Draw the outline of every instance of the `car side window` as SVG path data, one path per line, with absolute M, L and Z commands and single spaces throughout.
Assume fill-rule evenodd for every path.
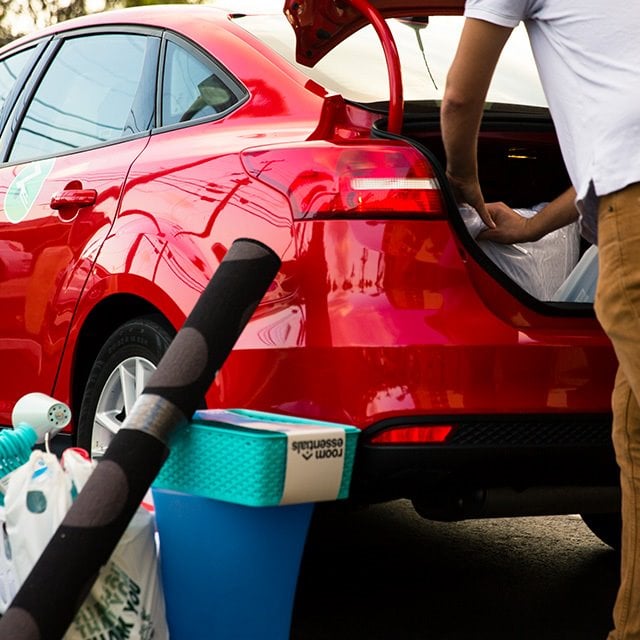
M 162 91 L 162 115 L 161 125 L 165 126 L 224 113 L 238 102 L 238 91 L 220 69 L 213 62 L 191 52 L 171 41 L 168 41 L 165 54 L 164 71 Z
M 8 56 L 0 61 L 0 114 L 4 107 L 6 100 L 14 86 L 20 73 L 27 63 L 33 54 L 34 48 L 29 48 L 12 55 Z
M 64 41 L 41 81 L 20 125 L 8 161 L 19 161 L 30 158 L 61 153 L 110 141 L 150 129 L 154 105 L 149 106 L 147 116 L 141 119 L 133 110 L 144 77 L 146 51 L 152 39 L 147 36 L 132 34 L 100 34 L 75 37 Z

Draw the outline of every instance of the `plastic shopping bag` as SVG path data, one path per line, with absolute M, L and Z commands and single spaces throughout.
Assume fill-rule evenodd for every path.
M 0 614 L 4 614 L 18 590 L 19 586 L 12 557 L 12 552 L 6 528 L 6 520 L 4 507 L 0 507 Z
M 567 301 L 587 303 L 592 303 L 595 299 L 595 295 L 598 277 L 598 249 L 596 245 L 591 245 L 584 253 L 575 267 L 553 295 L 553 300 L 558 301 Z
M 29 461 L 12 472 L 9 479 L 5 499 L 6 530 L 10 546 L 14 570 L 19 584 L 23 583 L 65 516 L 72 503 L 72 483 L 70 478 L 65 472 L 54 454 L 36 450 L 31 453 Z
M 143 508 L 139 508 L 109 560 L 102 568 L 97 579 L 75 617 L 63 640 L 96 640 L 109 637 L 119 637 L 140 640 L 167 640 L 169 636 L 166 620 L 164 597 L 159 573 L 154 516 Z M 75 497 L 82 489 L 95 465 L 83 450 L 66 449 L 60 461 L 52 454 L 34 451 L 28 463 L 19 468 L 10 478 L 5 500 L 8 536 L 14 555 L 14 562 L 18 579 L 22 583 L 55 532 Z M 39 496 L 28 496 L 39 491 Z
M 477 244 L 492 261 L 512 279 L 533 296 L 544 301 L 552 300 L 556 291 L 569 275 L 578 262 L 580 242 L 579 224 L 575 222 L 549 233 L 538 241 L 513 244 L 505 244 L 482 240 L 477 240 Z M 475 209 L 468 205 L 460 205 L 459 211 L 469 233 L 474 239 L 487 228 Z M 541 203 L 529 209 L 514 209 L 517 213 L 524 217 L 531 218 L 547 204 Z
M 109 561 L 101 570 L 99 576 L 76 616 L 65 636 L 65 640 L 95 640 L 111 637 L 133 638 L 141 640 L 164 640 L 169 638 L 164 603 L 164 597 L 159 576 L 152 514 L 141 508 L 136 513 Z

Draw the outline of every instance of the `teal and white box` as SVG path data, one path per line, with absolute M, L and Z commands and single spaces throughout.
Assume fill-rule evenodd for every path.
M 343 499 L 348 497 L 359 431 L 355 426 L 241 409 L 196 411 L 190 423 L 173 433 L 169 443 L 170 453 L 152 487 L 250 506 L 271 506 Z

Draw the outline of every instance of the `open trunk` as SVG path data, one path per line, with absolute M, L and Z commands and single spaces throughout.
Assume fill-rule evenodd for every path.
M 489 274 L 518 297 L 541 310 L 545 306 L 553 305 L 556 311 L 591 313 L 595 283 L 595 248 L 586 254 L 590 245 L 580 237 L 577 223 L 549 235 L 534 244 L 506 245 L 475 241 L 475 235 L 483 225 L 474 212 L 455 205 L 444 176 L 445 156 L 440 130 L 438 106 L 431 104 L 409 103 L 406 107 L 401 137 L 407 138 L 427 155 L 438 171 L 441 184 L 446 191 L 451 222 L 465 248 Z M 480 180 L 486 202 L 502 201 L 525 215 L 530 215 L 571 186 L 549 113 L 546 108 L 503 105 L 492 105 L 485 112 L 478 142 L 478 157 Z M 395 136 L 386 132 L 386 120 L 379 120 L 375 128 L 380 137 Z
M 529 108 L 500 105 L 500 109 L 494 108 L 485 111 L 478 146 L 478 159 L 481 185 L 487 202 L 501 200 L 515 207 L 528 207 L 540 202 L 553 199 L 571 185 L 560 151 L 552 122 L 547 109 L 534 107 Z M 402 134 L 427 148 L 444 169 L 445 157 L 441 136 L 438 109 L 428 105 L 420 114 L 420 105 L 412 104 L 407 106 Z

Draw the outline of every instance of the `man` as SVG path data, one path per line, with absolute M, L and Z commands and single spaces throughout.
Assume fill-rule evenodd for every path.
M 496 228 L 491 212 L 486 207 L 478 180 L 476 142 L 485 97 L 497 60 L 511 31 L 521 20 L 525 23 L 571 181 L 575 189 L 583 236 L 598 243 L 600 272 L 595 303 L 596 315 L 613 344 L 619 364 L 613 396 L 613 441 L 621 474 L 623 531 L 620 587 L 614 609 L 614 628 L 608 640 L 640 640 L 640 405 L 640 210 L 640 8 L 640 2 L 625 0 L 466 0 L 466 20 L 455 59 L 450 69 L 442 107 L 442 129 L 447 157 L 447 175 L 458 202 L 472 205 L 490 227 Z

